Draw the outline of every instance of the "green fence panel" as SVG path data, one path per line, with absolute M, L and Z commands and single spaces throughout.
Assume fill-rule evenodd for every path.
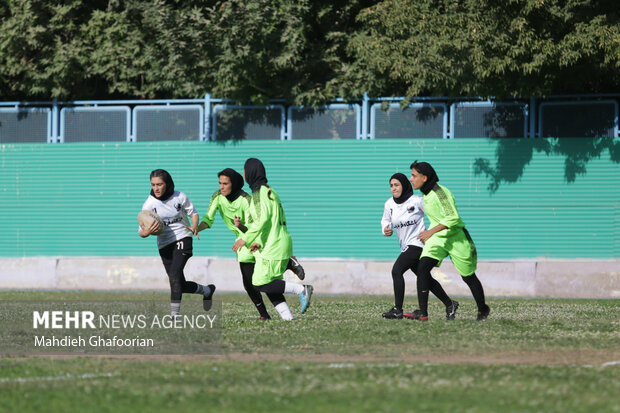
M 270 185 L 278 191 L 283 203 L 296 254 L 301 257 L 390 260 L 398 254 L 398 240 L 382 236 L 380 223 L 384 201 L 390 197 L 388 179 L 395 172 L 410 173 L 408 167 L 413 160 L 427 161 L 433 164 L 443 184 L 452 190 L 461 214 L 477 245 L 480 260 L 547 258 L 579 258 L 616 259 L 620 257 L 619 237 L 620 231 L 620 145 L 617 139 L 471 139 L 463 140 L 421 140 L 307 141 L 175 142 L 97 143 L 53 145 L 45 144 L 0 144 L 0 257 L 64 256 L 157 256 L 155 239 L 138 237 L 136 216 L 150 191 L 149 174 L 152 169 L 165 168 L 172 174 L 176 187 L 188 195 L 201 215 L 206 211 L 211 194 L 218 189 L 216 173 L 228 166 L 241 172 L 247 157 L 258 157 L 265 163 Z M 233 237 L 218 217 L 213 228 L 202 233 L 194 248 L 194 255 L 232 258 Z

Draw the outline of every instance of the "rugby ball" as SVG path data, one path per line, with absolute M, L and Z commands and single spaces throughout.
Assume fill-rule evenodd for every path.
M 159 222 L 159 230 L 153 234 L 157 235 L 162 234 L 165 228 L 164 223 L 160 216 L 154 212 L 149 210 L 143 210 L 138 214 L 137 219 L 140 227 L 145 228 L 149 227 L 153 221 Z

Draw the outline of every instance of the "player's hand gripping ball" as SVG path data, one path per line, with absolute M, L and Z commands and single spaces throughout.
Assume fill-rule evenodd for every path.
M 153 232 L 153 234 L 157 235 L 161 234 L 164 230 L 164 224 L 162 219 L 159 215 L 152 211 L 148 210 L 142 210 L 137 217 L 138 222 L 141 228 L 148 229 L 155 220 L 159 225 L 158 231 Z

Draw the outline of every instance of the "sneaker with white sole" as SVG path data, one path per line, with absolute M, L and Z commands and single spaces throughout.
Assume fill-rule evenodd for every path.
M 402 309 L 398 309 L 397 307 L 394 307 L 387 312 L 382 313 L 382 317 L 388 319 L 402 319 L 403 317 L 403 313 Z
M 303 292 L 299 294 L 300 302 L 300 312 L 304 314 L 310 305 L 311 298 L 313 291 L 313 286 L 309 285 L 304 285 L 304 290 Z
M 305 276 L 305 271 L 303 267 L 295 256 L 291 256 L 288 263 L 287 268 L 287 269 L 292 271 L 300 280 L 304 280 Z
M 459 302 L 455 300 L 452 300 L 450 305 L 446 305 L 446 320 L 454 320 L 455 318 L 456 312 L 459 306 Z

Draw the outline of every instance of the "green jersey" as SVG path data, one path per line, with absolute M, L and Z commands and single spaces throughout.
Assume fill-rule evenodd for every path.
M 425 213 L 430 221 L 430 229 L 441 224 L 447 227 L 447 229 L 436 232 L 425 243 L 420 257 L 428 257 L 436 259 L 438 267 L 444 258 L 449 256 L 457 271 L 463 276 L 468 276 L 475 273 L 477 265 L 477 253 L 475 245 L 469 234 L 465 228 L 465 224 L 460 217 L 452 193 L 446 188 L 438 184 L 436 187 L 423 197 Z
M 219 212 L 224 222 L 233 234 L 237 237 L 235 241 L 243 234 L 238 228 L 234 226 L 234 217 L 236 216 L 240 218 L 242 224 L 247 227 L 251 220 L 249 212 L 251 197 L 248 193 L 242 191 L 241 195 L 231 203 L 219 190 L 212 195 L 209 207 L 201 220 L 210 228 L 213 224 L 216 213 Z M 237 260 L 240 262 L 255 262 L 254 256 L 249 250 L 249 245 L 237 250 Z
M 249 246 L 256 241 L 261 247 L 258 253 L 263 259 L 272 260 L 282 260 L 289 259 L 292 255 L 292 240 L 286 226 L 286 219 L 279 196 L 273 189 L 263 185 L 260 190 L 252 195 L 252 201 L 250 207 L 250 213 L 253 221 L 248 225 L 248 231 L 239 237 L 246 241 L 246 245 Z
M 447 227 L 447 229 L 434 234 L 433 237 L 437 236 L 446 238 L 465 227 L 465 224 L 460 217 L 452 193 L 444 186 L 437 184 L 436 187 L 427 194 L 423 196 L 424 211 L 430 222 L 429 229 L 441 224 Z

